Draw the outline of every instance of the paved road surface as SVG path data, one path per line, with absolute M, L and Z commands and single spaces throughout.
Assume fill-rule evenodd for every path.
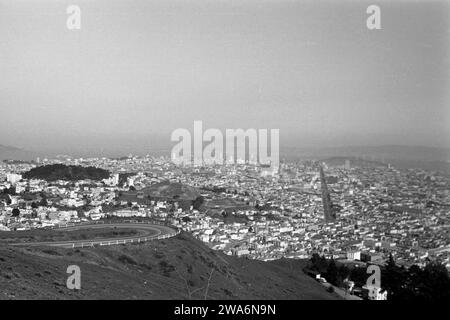
M 170 227 L 161 225 L 151 224 L 123 223 L 118 223 L 116 224 L 107 224 L 85 225 L 78 225 L 71 227 L 61 228 L 56 230 L 75 231 L 73 230 L 92 229 L 121 228 L 133 229 L 141 231 L 143 232 L 139 235 L 125 237 L 103 238 L 76 240 L 44 242 L 29 242 L 17 243 L 11 244 L 18 246 L 48 246 L 68 248 L 83 247 L 87 247 L 97 245 L 107 245 L 131 243 L 148 241 L 156 239 L 161 236 L 175 234 L 176 230 Z

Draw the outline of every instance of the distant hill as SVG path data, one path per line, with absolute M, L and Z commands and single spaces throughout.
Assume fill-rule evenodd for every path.
M 0 161 L 3 160 L 22 160 L 26 161 L 35 160 L 39 155 L 39 154 L 35 152 L 22 149 L 10 146 L 0 145 Z
M 281 148 L 280 155 L 289 160 L 317 160 L 337 157 L 356 158 L 368 161 L 372 161 L 387 164 L 389 163 L 398 168 L 420 168 L 432 171 L 435 170 L 450 173 L 450 148 L 442 148 L 418 146 L 385 145 L 387 146 L 362 146 L 313 148 L 313 147 L 302 148 L 300 147 Z
M 384 146 L 353 146 L 343 147 L 339 146 L 333 147 L 297 147 L 281 148 L 281 154 L 289 157 L 293 157 L 309 159 L 317 159 L 331 157 L 341 157 L 339 156 L 364 158 L 366 160 L 375 160 L 379 161 L 385 159 L 409 160 L 420 161 L 450 161 L 450 148 L 442 148 L 419 146 L 386 145 Z
M 0 299 L 204 299 L 206 294 L 207 299 L 338 299 L 335 295 L 327 292 L 324 287 L 302 272 L 305 262 L 297 260 L 282 260 L 266 262 L 228 256 L 208 248 L 203 243 L 183 232 L 178 237 L 141 244 L 79 249 L 43 248 L 32 247 L 28 248 L 10 247 L 0 244 Z M 81 270 L 81 290 L 73 291 L 66 288 L 67 275 L 66 270 L 69 265 L 78 265 Z M 205 291 L 209 280 L 209 291 Z
M 27 179 L 40 179 L 48 181 L 63 180 L 71 181 L 84 180 L 90 179 L 91 180 L 100 180 L 108 178 L 110 176 L 110 172 L 106 170 L 100 168 L 90 167 L 74 166 L 72 165 L 68 166 L 61 164 L 50 165 L 42 166 L 34 168 L 23 174 L 23 177 Z
M 388 165 L 384 163 L 377 161 L 366 160 L 354 157 L 331 157 L 333 158 L 329 158 L 320 160 L 320 161 L 325 163 L 327 166 L 332 167 L 341 167 L 345 165 L 346 161 L 349 161 L 350 167 L 355 168 L 355 167 L 364 168 L 370 168 L 387 167 Z

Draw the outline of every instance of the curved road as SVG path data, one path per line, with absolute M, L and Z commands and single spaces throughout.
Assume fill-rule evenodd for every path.
M 31 242 L 15 243 L 10 245 L 23 246 L 48 246 L 70 248 L 91 247 L 97 245 L 103 246 L 104 245 L 112 245 L 130 243 L 137 243 L 149 241 L 157 239 L 163 236 L 169 237 L 172 235 L 176 235 L 177 231 L 173 228 L 167 226 L 154 224 L 132 223 L 117 223 L 115 224 L 109 224 L 77 225 L 70 227 L 59 228 L 58 230 L 71 231 L 85 229 L 95 229 L 118 228 L 134 229 L 142 231 L 144 232 L 140 235 L 124 237 L 104 238 L 98 238 L 90 240 L 85 239 L 81 240 L 56 241 L 44 242 Z

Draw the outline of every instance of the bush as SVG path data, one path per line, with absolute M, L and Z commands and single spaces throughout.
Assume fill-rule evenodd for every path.
M 176 268 L 174 266 L 169 264 L 165 261 L 161 261 L 159 264 L 161 270 L 164 276 L 169 277 L 170 277 L 170 273 L 176 270 Z
M 119 256 L 118 260 L 123 263 L 128 264 L 137 265 L 137 262 L 131 257 L 126 255 L 122 255 L 120 256 Z

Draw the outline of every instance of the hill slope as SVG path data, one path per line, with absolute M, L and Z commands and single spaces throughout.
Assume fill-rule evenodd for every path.
M 153 184 L 141 190 L 140 191 L 147 195 L 151 196 L 152 198 L 166 200 L 175 200 L 173 199 L 182 200 L 195 200 L 200 194 L 195 188 L 190 186 L 179 183 L 173 183 L 165 181 L 159 183 Z
M 366 160 L 355 157 L 331 157 L 333 158 L 329 158 L 321 160 L 321 162 L 323 162 L 327 164 L 327 166 L 332 167 L 341 167 L 345 165 L 346 160 L 348 160 L 351 167 L 359 167 L 368 168 L 366 167 L 372 168 L 387 167 L 388 165 L 381 162 L 377 161 Z
M 27 161 L 36 159 L 39 155 L 38 153 L 18 148 L 9 146 L 0 145 L 0 160 L 7 160 L 11 159 L 16 160 L 25 160 Z
M 232 257 L 211 250 L 188 234 L 183 233 L 177 237 L 145 244 L 81 249 L 27 248 L 0 246 L 0 299 L 190 299 L 204 299 L 209 278 L 208 299 L 336 299 L 334 295 L 330 294 L 319 284 L 302 272 L 303 262 L 287 260 L 264 262 Z M 73 291 L 66 289 L 66 268 L 73 263 L 81 268 L 81 290 Z
M 290 148 L 282 148 L 281 154 L 288 159 L 292 160 L 303 159 L 301 160 L 312 159 L 323 159 L 335 157 L 339 157 L 362 158 L 366 160 L 376 161 L 390 164 L 398 168 L 421 168 L 427 170 L 437 170 L 450 173 L 450 148 L 443 148 L 418 146 L 385 145 L 383 146 L 363 146 L 335 147 L 319 148 L 298 148 L 294 147 Z

